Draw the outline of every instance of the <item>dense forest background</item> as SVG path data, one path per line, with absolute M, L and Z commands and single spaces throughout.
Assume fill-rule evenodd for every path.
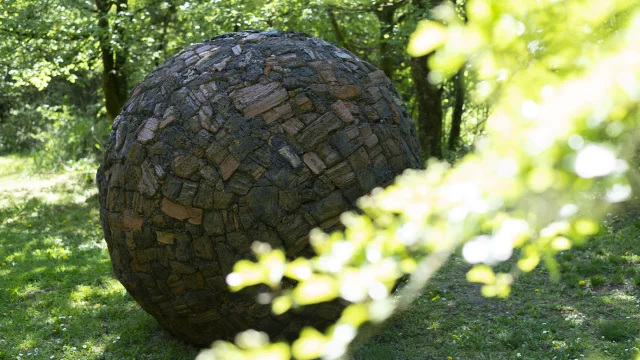
M 443 82 L 441 75 L 428 77 L 427 56 L 411 58 L 406 51 L 407 43 L 419 20 L 427 18 L 439 1 L 419 0 L 353 0 L 334 2 L 319 0 L 232 0 L 228 1 L 142 0 L 89 1 L 71 0 L 5 0 L 0 11 L 0 32 L 4 40 L 0 44 L 0 153 L 32 153 L 41 168 L 54 168 L 65 162 L 99 155 L 113 120 L 128 97 L 128 91 L 154 68 L 189 44 L 204 41 L 222 33 L 253 29 L 303 32 L 337 44 L 382 69 L 397 87 L 417 125 L 424 156 L 454 159 L 460 151 L 465 152 L 478 134 L 482 133 L 489 109 L 470 102 L 475 92 L 474 75 L 463 67 L 453 79 Z M 464 1 L 457 1 L 458 16 L 464 20 Z

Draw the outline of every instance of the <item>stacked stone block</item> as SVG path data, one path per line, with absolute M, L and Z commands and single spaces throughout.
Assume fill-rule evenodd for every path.
M 270 313 L 269 306 L 255 303 L 256 288 L 235 294 L 228 291 L 225 278 L 237 260 L 251 257 L 250 245 L 257 240 L 285 250 L 288 257 L 309 254 L 308 233 L 314 226 L 330 231 L 339 227 L 339 214 L 354 207 L 355 200 L 377 186 L 388 185 L 402 170 L 421 166 L 415 131 L 403 102 L 384 73 L 345 50 L 304 34 L 272 32 L 230 33 L 190 47 L 167 60 L 132 90 L 129 101 L 115 120 L 102 165 L 98 171 L 102 224 L 116 276 L 142 307 L 172 333 L 194 344 L 207 345 L 214 339 L 228 339 L 246 328 L 257 328 L 275 336 L 296 334 L 303 324 L 323 326 L 336 318 L 342 305 L 337 302 L 277 317 Z

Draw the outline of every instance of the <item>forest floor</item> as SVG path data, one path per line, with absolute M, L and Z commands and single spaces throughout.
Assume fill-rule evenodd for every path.
M 93 180 L 94 168 L 86 164 L 63 172 L 44 174 L 33 173 L 36 167 L 29 159 L 13 156 L 0 158 L 0 359 L 193 359 L 198 350 L 172 338 L 128 296 L 123 287 L 113 277 L 107 250 L 100 227 L 96 190 Z M 585 247 L 564 252 L 559 256 L 560 280 L 555 283 L 544 267 L 519 277 L 508 299 L 488 299 L 481 296 L 478 287 L 465 281 L 465 273 L 469 266 L 457 256 L 448 263 L 409 309 L 397 315 L 356 351 L 355 358 L 364 360 L 425 359 L 635 359 L 640 339 L 640 210 L 629 209 L 607 218 L 601 234 L 592 238 Z M 499 266 L 507 271 L 512 263 Z
M 109 257 L 100 226 L 96 186 L 93 180 L 96 168 L 83 166 L 56 173 L 40 174 L 34 173 L 35 167 L 29 158 L 15 157 L 0 158 L 0 359 L 193 359 L 197 353 L 196 349 L 176 340 L 161 330 L 154 319 L 140 308 L 113 277 Z

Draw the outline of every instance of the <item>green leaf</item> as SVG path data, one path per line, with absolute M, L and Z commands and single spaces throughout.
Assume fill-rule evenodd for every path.
M 579 234 L 584 236 L 587 235 L 592 235 L 598 232 L 599 228 L 598 224 L 590 220 L 583 219 L 579 219 L 581 220 L 576 221 L 574 225 L 576 230 Z
M 559 236 L 552 240 L 551 247 L 552 245 L 553 250 L 558 251 L 562 251 L 570 249 L 572 245 L 570 240 L 565 237 L 561 236 Z
M 301 360 L 309 360 L 318 358 L 324 354 L 325 350 L 325 346 L 328 340 L 322 333 L 315 329 L 310 327 L 306 327 L 301 331 L 299 339 L 294 342 L 292 346 L 292 353 L 295 358 Z
M 295 280 L 302 281 L 308 279 L 312 274 L 311 264 L 309 260 L 304 258 L 298 258 L 286 265 L 285 272 L 285 276 Z
M 496 280 L 495 274 L 491 267 L 484 265 L 476 265 L 466 274 L 467 281 L 488 284 L 494 284 Z
M 356 327 L 360 326 L 360 325 L 368 320 L 369 316 L 369 312 L 367 306 L 362 304 L 352 304 L 345 309 L 341 317 L 341 322 L 344 322 Z
M 293 290 L 292 295 L 296 303 L 301 305 L 305 305 L 329 301 L 334 299 L 339 295 L 338 286 L 335 279 L 328 275 L 313 275 L 308 279 L 301 283 Z
M 529 272 L 535 268 L 539 263 L 541 258 L 539 253 L 536 247 L 532 245 L 530 245 L 524 248 L 524 257 L 518 261 L 518 267 L 524 272 Z
M 447 32 L 445 27 L 441 24 L 437 22 L 428 20 L 422 20 L 418 25 L 417 29 L 411 36 L 409 41 L 408 52 L 411 56 L 416 57 L 427 55 L 444 44 L 447 38 Z
M 240 260 L 234 265 L 233 272 L 227 276 L 227 283 L 232 291 L 237 291 L 245 287 L 260 284 L 266 282 L 269 278 L 261 265 L 248 260 Z
M 272 308 L 273 312 L 277 315 L 280 315 L 284 313 L 290 309 L 293 303 L 293 302 L 290 296 L 280 296 L 274 299 L 272 303 Z

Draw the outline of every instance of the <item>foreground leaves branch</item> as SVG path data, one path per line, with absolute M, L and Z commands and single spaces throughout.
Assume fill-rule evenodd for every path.
M 234 291 L 260 283 L 272 287 L 272 310 L 278 314 L 300 306 L 342 298 L 350 302 L 334 326 L 323 333 L 307 327 L 293 344 L 270 343 L 265 335 L 251 330 L 238 335 L 235 344 L 220 342 L 200 354 L 199 359 L 244 359 L 255 358 L 288 359 L 341 358 L 364 323 L 379 323 L 409 303 L 450 254 L 460 248 L 466 261 L 477 265 L 466 275 L 469 281 L 483 283 L 482 295 L 506 297 L 515 278 L 544 262 L 553 274 L 555 255 L 598 231 L 597 221 L 604 215 L 608 204 L 626 200 L 632 191 L 625 177 L 629 164 L 619 156 L 635 146 L 631 135 L 638 125 L 638 104 L 640 97 L 640 48 L 633 36 L 640 32 L 640 5 L 626 1 L 611 1 L 601 9 L 598 1 L 587 2 L 601 11 L 596 14 L 579 10 L 578 1 L 565 1 L 571 12 L 563 15 L 567 25 L 585 24 L 591 29 L 601 29 L 623 14 L 627 20 L 593 38 L 592 31 L 579 31 L 568 38 L 556 24 L 554 3 L 533 1 L 498 2 L 478 0 L 467 4 L 468 24 L 457 23 L 448 4 L 438 10 L 449 23 L 448 29 L 425 23 L 414 37 L 413 55 L 420 56 L 439 48 L 429 61 L 432 70 L 441 73 L 443 79 L 456 73 L 467 62 L 478 71 L 485 98 L 497 98 L 487 125 L 488 136 L 477 143 L 475 152 L 462 159 L 454 168 L 433 160 L 424 171 L 408 171 L 387 189 L 377 189 L 357 202 L 363 214 L 343 213 L 344 231 L 327 234 L 317 230 L 311 233 L 311 242 L 318 256 L 287 261 L 282 250 L 255 243 L 257 262 L 242 260 L 226 280 Z M 496 274 L 490 266 L 511 258 L 515 252 L 520 259 L 510 272 Z M 414 274 L 397 299 L 391 291 L 404 274 Z M 280 284 L 285 276 L 299 282 L 293 289 L 283 289 Z
M 624 175 L 629 165 L 618 156 L 633 143 L 624 135 L 637 127 L 640 96 L 640 47 L 631 39 L 640 29 L 640 11 L 637 5 L 624 1 L 611 2 L 606 15 L 570 14 L 570 22 L 584 21 L 593 27 L 603 26 L 610 18 L 629 12 L 629 22 L 617 32 L 610 32 L 601 46 L 582 53 L 579 49 L 567 56 L 548 48 L 542 52 L 522 50 L 521 46 L 536 36 L 552 45 L 556 39 L 546 16 L 552 12 L 537 2 L 506 2 L 476 1 L 468 4 L 469 24 L 452 24 L 448 28 L 423 26 L 413 41 L 439 36 L 443 41 L 431 43 L 431 48 L 442 45 L 430 62 L 433 69 L 452 76 L 467 61 L 478 69 L 486 84 L 498 97 L 487 126 L 488 137 L 479 142 L 475 153 L 467 156 L 452 170 L 444 163 L 430 162 L 426 171 L 408 171 L 386 190 L 379 189 L 358 201 L 363 215 L 347 213 L 341 217 L 346 231 L 329 234 L 313 231 L 310 239 L 318 256 L 308 259 L 286 260 L 282 251 L 255 244 L 258 262 L 240 261 L 226 280 L 234 290 L 261 283 L 273 288 L 273 312 L 281 313 L 295 307 L 342 298 L 350 302 L 335 325 L 323 333 L 310 328 L 305 329 L 291 347 L 283 343 L 270 344 L 264 336 L 252 331 L 238 335 L 236 345 L 218 342 L 198 358 L 251 358 L 257 354 L 275 359 L 341 358 L 364 322 L 380 323 L 413 300 L 427 281 L 453 251 L 460 248 L 466 260 L 477 265 L 466 275 L 468 280 L 481 283 L 484 296 L 507 296 L 512 282 L 519 273 L 532 271 L 542 260 L 553 271 L 555 254 L 594 234 L 608 204 L 627 199 L 631 192 Z M 521 258 L 512 272 L 495 274 L 490 266 L 510 258 L 515 250 Z M 414 274 L 397 301 L 390 292 L 403 274 Z M 588 57 L 591 66 L 560 72 L 560 67 L 579 57 Z M 506 27 L 515 33 L 509 41 L 494 39 L 495 32 Z M 504 75 L 510 68 L 519 68 L 522 61 L 532 66 L 524 73 Z M 280 289 L 283 276 L 299 281 L 293 289 Z M 606 196 L 600 197 L 591 194 L 603 187 Z M 534 33 L 517 35 L 521 26 Z M 413 55 L 432 51 L 427 45 Z

